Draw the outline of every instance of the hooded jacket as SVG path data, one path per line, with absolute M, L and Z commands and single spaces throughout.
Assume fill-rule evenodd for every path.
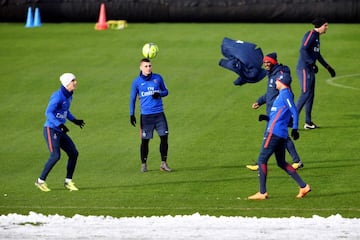
M 270 111 L 273 104 L 275 100 L 279 93 L 279 92 L 276 88 L 276 87 L 275 83 L 276 79 L 286 78 L 290 78 L 289 81 L 291 81 L 291 75 L 289 67 L 285 65 L 279 64 L 275 64 L 267 73 L 268 77 L 267 90 L 265 94 L 259 97 L 257 101 L 259 105 L 262 105 L 266 103 L 266 115 L 270 116 Z

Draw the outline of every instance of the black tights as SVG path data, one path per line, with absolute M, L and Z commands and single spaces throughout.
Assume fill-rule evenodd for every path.
M 167 160 L 168 144 L 168 136 L 166 135 L 164 136 L 160 136 L 160 149 L 161 159 L 162 161 L 166 161 Z M 149 143 L 150 139 L 142 139 L 142 141 L 140 147 L 141 161 L 142 163 L 146 163 L 149 150 Z

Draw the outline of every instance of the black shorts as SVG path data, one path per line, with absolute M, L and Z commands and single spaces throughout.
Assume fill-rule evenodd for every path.
M 155 128 L 159 136 L 164 136 L 168 135 L 168 126 L 165 114 L 163 112 L 161 113 L 142 115 L 140 117 L 141 135 L 142 139 L 149 139 L 153 138 L 153 134 Z

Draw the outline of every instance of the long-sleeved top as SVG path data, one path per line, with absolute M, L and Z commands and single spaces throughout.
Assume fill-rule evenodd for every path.
M 317 59 L 326 69 L 329 66 L 320 53 L 320 35 L 317 31 L 313 30 L 306 32 L 302 40 L 301 44 L 299 57 L 297 65 L 297 69 L 303 69 L 303 68 L 311 66 L 315 64 Z
M 298 129 L 298 112 L 296 106 L 294 102 L 294 96 L 289 87 L 284 89 L 280 90 L 278 95 L 274 102 L 272 108 L 271 106 L 270 118 L 266 132 L 270 136 L 273 134 L 279 137 L 284 139 L 288 138 L 288 126 L 291 115 L 293 118 L 293 124 L 292 129 Z
M 67 119 L 71 121 L 75 120 L 75 117 L 71 114 L 70 110 L 70 106 L 72 101 L 72 96 L 73 92 L 69 92 L 65 87 L 61 86 L 61 88 L 52 94 L 48 103 L 45 113 L 46 118 L 45 125 L 43 126 L 52 128 L 58 131 L 61 131 L 58 126 L 65 123 Z
M 155 73 L 145 76 L 140 73 L 138 77 L 133 80 L 130 95 L 130 115 L 134 115 L 135 109 L 135 105 L 137 97 L 139 97 L 140 105 L 140 110 L 141 114 L 145 115 L 159 113 L 164 111 L 163 106 L 162 97 L 168 96 L 168 90 L 165 84 L 161 75 Z M 157 91 L 161 96 L 158 98 L 153 98 L 153 94 Z
M 280 92 L 276 89 L 276 85 L 275 83 L 276 79 L 279 79 L 285 74 L 290 77 L 290 70 L 287 65 L 277 64 L 270 69 L 270 71 L 267 71 L 268 79 L 267 85 L 267 89 L 266 93 L 258 98 L 257 102 L 260 106 L 266 103 L 266 113 L 269 117 L 272 105 L 279 93 Z
M 233 40 L 225 36 L 221 45 L 221 51 L 223 55 L 226 59 L 222 59 L 219 61 L 219 65 L 234 72 L 238 74 L 238 78 L 233 82 L 236 85 L 242 85 L 246 83 L 255 83 L 261 81 L 265 77 L 266 73 L 262 67 L 263 63 L 263 53 L 261 48 L 257 48 L 256 44 L 244 41 L 238 40 Z

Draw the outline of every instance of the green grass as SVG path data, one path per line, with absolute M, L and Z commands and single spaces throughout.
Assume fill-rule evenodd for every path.
M 238 76 L 218 66 L 221 55 L 220 46 L 224 36 L 257 43 L 265 54 L 276 50 L 279 61 L 290 66 L 293 74 L 293 89 L 297 100 L 299 89 L 295 69 L 301 37 L 312 25 L 306 24 L 131 24 L 124 30 L 95 31 L 93 24 L 45 24 L 40 28 L 26 29 L 23 24 L 2 24 L 0 26 L 0 78 L 1 120 L 0 157 L 1 167 L 0 214 L 16 213 L 26 214 L 32 211 L 45 214 L 130 216 L 174 215 L 199 213 L 212 215 L 274 217 L 304 216 L 341 214 L 345 217 L 360 217 L 359 171 L 360 123 L 359 103 L 360 91 L 360 72 L 358 64 L 360 31 L 359 24 L 331 24 L 327 34 L 322 36 L 322 54 L 342 78 L 333 82 L 352 88 L 345 88 L 328 84 L 329 74 L 322 66 L 317 76 L 316 97 L 313 112 L 313 120 L 322 127 L 313 131 L 301 131 L 296 147 L 306 167 L 298 172 L 314 189 L 305 199 L 295 199 L 298 189 L 293 180 L 277 167 L 273 158 L 269 161 L 268 190 L 270 197 L 267 201 L 249 201 L 245 198 L 259 190 L 257 173 L 248 171 L 244 166 L 257 160 L 265 124 L 257 122 L 257 116 L 266 109 L 252 110 L 251 105 L 266 89 L 265 81 L 236 88 L 231 82 Z M 139 147 L 139 130 L 129 124 L 129 94 L 131 81 L 138 73 L 141 48 L 144 43 L 149 41 L 159 44 L 160 54 L 153 62 L 154 71 L 162 74 L 169 89 L 169 96 L 163 99 L 170 128 L 169 143 L 169 164 L 175 170 L 170 174 L 159 172 L 158 137 L 150 141 L 149 172 L 145 174 L 140 173 Z M 42 134 L 45 110 L 50 94 L 59 87 L 58 75 L 66 71 L 74 72 L 79 80 L 71 110 L 76 116 L 85 120 L 87 126 L 82 130 L 68 122 L 70 133 L 80 153 L 74 180 L 81 190 L 77 192 L 68 192 L 63 188 L 66 160 L 65 153 L 46 180 L 52 192 L 44 193 L 35 188 L 34 183 L 49 155 Z M 302 112 L 300 122 L 302 127 L 304 117 Z

